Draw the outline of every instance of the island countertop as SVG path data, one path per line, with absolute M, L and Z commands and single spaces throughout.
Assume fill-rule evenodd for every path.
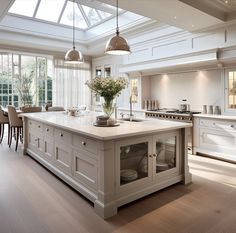
M 186 123 L 173 121 L 153 119 L 144 119 L 140 122 L 118 121 L 120 125 L 115 127 L 97 127 L 93 125 L 96 119 L 97 114 L 93 113 L 89 113 L 88 115 L 80 116 L 79 117 L 69 116 L 63 112 L 42 112 L 38 113 L 27 113 L 21 114 L 21 116 L 37 121 L 47 124 L 62 128 L 66 130 L 85 135 L 94 138 L 101 140 L 110 140 L 119 138 L 123 138 L 127 137 L 132 136 L 144 135 L 148 133 L 154 133 L 171 130 L 183 128 L 192 127 L 192 123 Z

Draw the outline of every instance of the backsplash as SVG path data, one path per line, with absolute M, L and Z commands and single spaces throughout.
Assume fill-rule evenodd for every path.
M 150 78 L 151 94 L 151 99 L 158 99 L 161 108 L 178 108 L 180 103 L 182 99 L 187 99 L 187 103 L 190 104 L 191 110 L 198 110 L 202 111 L 204 105 L 216 105 L 221 106 L 223 98 L 223 89 L 221 85 L 221 70 L 210 70 L 208 71 L 201 71 L 181 73 L 169 74 L 161 75 L 157 75 Z

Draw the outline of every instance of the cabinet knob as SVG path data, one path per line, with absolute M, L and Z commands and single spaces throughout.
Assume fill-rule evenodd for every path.
M 60 133 L 60 137 L 63 137 L 63 133 Z
M 85 146 L 86 146 L 86 142 L 84 141 L 82 141 L 82 145 Z
M 153 157 L 157 157 L 157 154 L 153 154 Z
M 42 126 L 38 125 L 38 129 L 39 128 Z
M 235 126 L 234 125 L 230 125 L 231 128 L 235 128 Z
M 154 157 L 152 156 L 154 155 L 149 155 L 150 158 Z
M 49 128 L 46 128 L 46 131 L 49 132 Z

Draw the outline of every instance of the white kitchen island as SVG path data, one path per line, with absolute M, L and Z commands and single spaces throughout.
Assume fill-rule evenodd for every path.
M 94 203 L 94 207 L 97 214 L 104 218 L 107 218 L 117 214 L 118 207 L 178 182 L 185 184 L 191 182 L 191 174 L 189 173 L 187 153 L 187 136 L 186 131 L 188 127 L 193 127 L 188 123 L 147 119 L 141 122 L 118 122 L 121 124 L 116 127 L 95 127 L 93 124 L 96 118 L 91 112 L 88 116 L 73 117 L 61 112 L 43 112 L 41 113 L 32 113 L 22 114 L 24 122 L 24 141 L 23 148 L 24 154 L 28 154 L 38 161 Z

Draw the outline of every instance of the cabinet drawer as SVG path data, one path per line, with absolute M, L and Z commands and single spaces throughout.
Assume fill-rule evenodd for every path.
M 73 175 L 75 179 L 91 188 L 95 190 L 97 189 L 98 169 L 97 160 L 88 155 L 90 153 L 83 150 L 79 150 L 79 149 L 74 151 L 74 160 Z
M 55 129 L 55 138 L 56 140 L 64 143 L 67 144 L 71 145 L 72 139 L 72 134 L 66 131 L 58 129 Z
M 236 122 L 223 121 L 217 120 L 212 120 L 200 119 L 200 127 L 203 128 L 209 128 L 217 130 L 219 130 L 227 132 L 227 131 L 236 132 Z
M 53 137 L 54 133 L 54 128 L 50 126 L 46 125 L 44 127 L 44 134 L 47 136 Z
M 77 135 L 73 135 L 73 146 L 77 147 L 92 153 L 95 154 L 97 153 L 97 142 L 94 140 L 90 139 Z

